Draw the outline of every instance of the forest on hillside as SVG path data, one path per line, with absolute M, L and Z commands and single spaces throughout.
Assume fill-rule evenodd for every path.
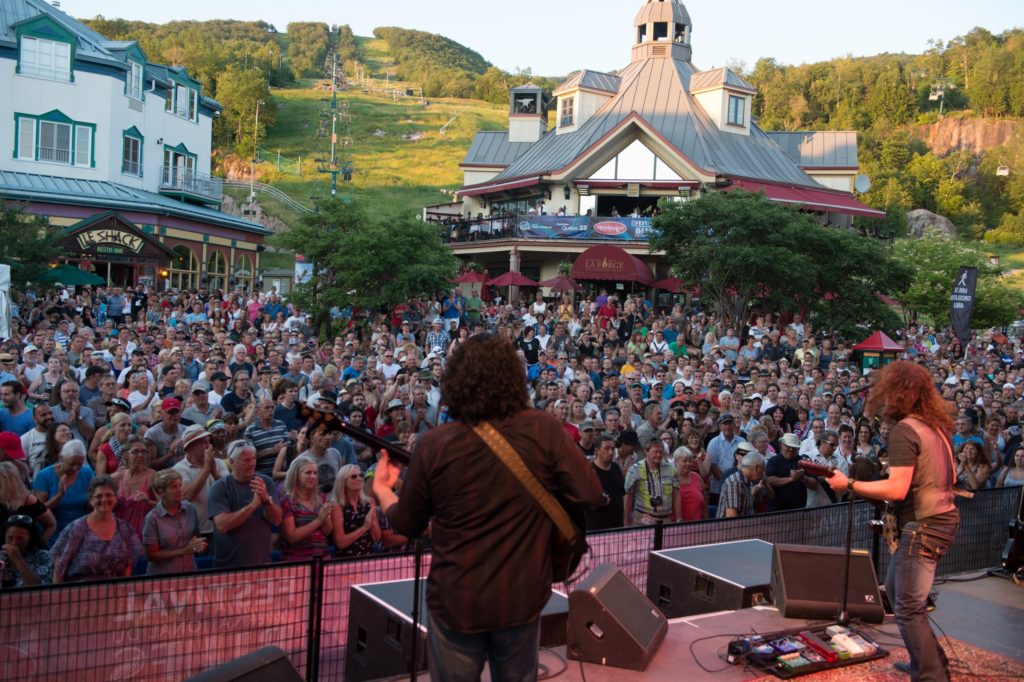
M 760 127 L 767 130 L 858 130 L 860 170 L 870 176 L 874 186 L 864 199 L 872 206 L 886 210 L 891 216 L 883 230 L 896 235 L 905 229 L 905 211 L 922 207 L 950 218 L 963 234 L 995 242 L 1024 244 L 1024 139 L 1021 131 L 1004 147 L 985 150 L 977 155 L 963 149 L 938 157 L 913 132 L 914 125 L 937 123 L 941 107 L 944 115 L 975 117 L 1024 117 L 1024 30 L 1014 29 L 997 35 L 979 27 L 947 42 L 933 41 L 923 54 L 886 54 L 863 58 L 844 58 L 797 66 L 780 65 L 772 58 L 761 58 L 744 76 L 759 90 L 753 107 Z M 1000 166 L 1009 174 L 999 175 Z

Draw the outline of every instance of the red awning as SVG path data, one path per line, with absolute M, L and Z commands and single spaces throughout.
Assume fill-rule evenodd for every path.
M 797 187 L 786 186 L 747 180 L 735 179 L 732 184 L 726 191 L 737 188 L 752 192 L 763 192 L 768 198 L 781 203 L 788 203 L 811 209 L 875 218 L 885 218 L 885 212 L 867 206 L 846 193 Z
M 851 350 L 862 351 L 880 351 L 899 352 L 905 350 L 904 346 L 894 341 L 883 332 L 877 331 L 863 341 L 853 346 Z
M 612 245 L 599 245 L 590 248 L 582 253 L 575 259 L 572 270 L 572 278 L 576 280 L 594 280 L 633 281 L 648 285 L 652 283 L 654 278 L 651 269 L 646 263 L 622 249 Z
M 540 176 L 495 183 L 490 182 L 466 186 L 455 192 L 459 196 L 474 196 L 529 187 L 539 183 Z

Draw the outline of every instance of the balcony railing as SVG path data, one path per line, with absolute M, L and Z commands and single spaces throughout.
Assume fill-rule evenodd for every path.
M 652 226 L 652 218 L 648 216 L 634 217 L 608 217 L 568 215 L 564 216 L 521 213 L 512 213 L 472 219 L 451 220 L 438 223 L 445 240 L 450 243 L 468 243 L 486 240 L 513 239 L 544 240 L 579 240 L 620 242 L 625 241 L 648 241 L 655 231 Z
M 220 203 L 223 193 L 223 179 L 193 172 L 178 166 L 165 166 L 162 173 L 160 191 L 177 194 L 186 194 Z

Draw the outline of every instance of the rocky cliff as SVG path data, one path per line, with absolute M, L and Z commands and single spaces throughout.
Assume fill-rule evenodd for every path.
M 916 126 L 914 133 L 926 143 L 933 153 L 941 156 L 958 149 L 968 149 L 974 156 L 983 151 L 1007 144 L 1020 124 L 1017 120 L 947 117 L 934 124 Z

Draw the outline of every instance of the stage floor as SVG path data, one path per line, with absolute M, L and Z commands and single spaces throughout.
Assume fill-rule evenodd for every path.
M 770 632 L 798 627 L 809 621 L 783 618 L 774 607 L 757 607 L 749 609 L 673 619 L 666 637 L 646 671 L 639 672 L 584 663 L 582 674 L 579 661 L 564 661 L 564 647 L 541 651 L 540 661 L 550 671 L 548 678 L 576 682 L 622 682 L 626 681 L 667 682 L 710 680 L 734 681 L 753 680 L 763 677 L 762 673 L 726 663 L 723 657 L 732 635 Z M 988 658 L 967 647 L 945 645 L 955 672 L 954 679 L 1022 679 L 1021 671 L 1008 668 L 999 656 L 1024 663 L 1024 588 L 1004 579 L 976 573 L 952 578 L 936 585 L 938 593 L 937 608 L 931 613 L 933 621 L 951 638 L 997 655 Z M 907 676 L 895 670 L 892 663 L 907 659 L 898 630 L 891 616 L 887 616 L 885 623 L 872 627 L 871 635 L 891 653 L 888 658 L 835 671 L 818 673 L 798 678 L 807 681 L 840 679 L 909 681 Z M 427 681 L 428 675 L 422 674 L 418 679 Z M 490 680 L 485 668 L 483 679 Z

